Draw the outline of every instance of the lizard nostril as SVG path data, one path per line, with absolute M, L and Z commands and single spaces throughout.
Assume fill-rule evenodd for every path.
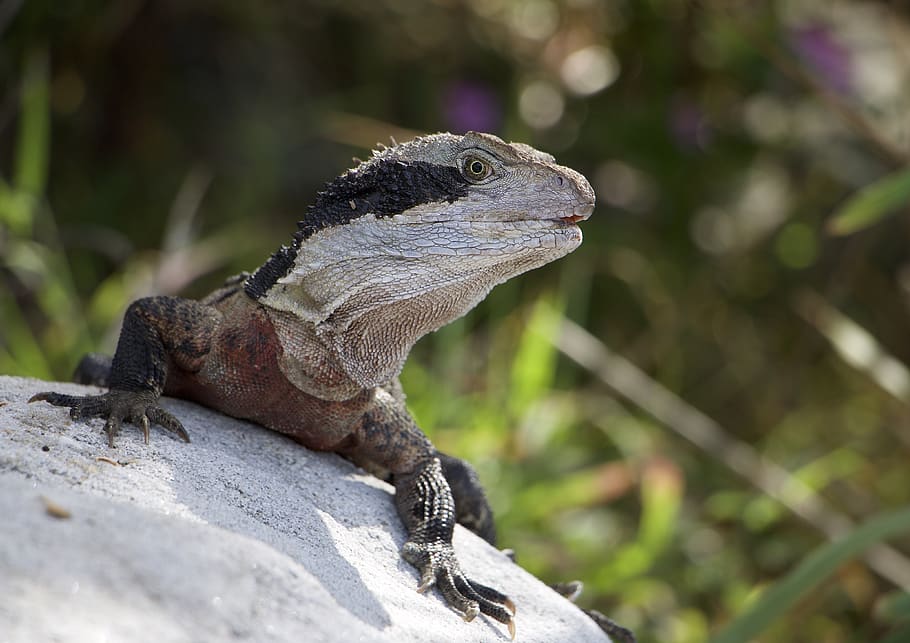
M 555 179 L 555 183 L 557 187 L 563 187 L 565 180 L 562 176 L 556 174 Z

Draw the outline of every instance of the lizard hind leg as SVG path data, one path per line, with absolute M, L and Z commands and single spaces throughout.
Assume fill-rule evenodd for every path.
M 80 384 L 107 387 L 109 386 L 112 367 L 112 357 L 110 356 L 98 353 L 88 353 L 80 361 L 75 370 L 72 377 L 73 381 Z
M 448 483 L 455 501 L 456 521 L 475 533 L 492 545 L 496 546 L 496 534 L 492 511 L 478 476 L 473 467 L 467 462 L 458 458 L 437 451 L 436 455 L 439 459 L 442 467 L 442 473 Z

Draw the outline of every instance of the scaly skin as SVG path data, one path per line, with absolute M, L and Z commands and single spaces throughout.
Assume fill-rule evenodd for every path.
M 494 543 L 493 516 L 473 469 L 463 461 L 437 452 L 407 411 L 397 377 L 414 341 L 469 311 L 498 283 L 567 254 L 582 242 L 577 222 L 592 214 L 595 194 L 583 176 L 526 145 L 506 143 L 491 135 L 470 133 L 463 136 L 437 134 L 388 148 L 329 183 L 302 220 L 290 246 L 282 247 L 253 274 L 235 279 L 199 302 L 170 296 L 139 299 L 128 308 L 113 361 L 91 358 L 80 367 L 80 379 L 111 387 L 104 395 L 78 397 L 47 392 L 31 398 L 69 408 L 73 418 L 102 417 L 111 446 L 124 421 L 140 425 L 148 441 L 149 424 L 157 424 L 189 441 L 180 422 L 157 404 L 162 394 L 186 398 L 288 435 L 309 448 L 337 452 L 370 470 L 390 475 L 396 490 L 396 506 L 409 535 L 401 555 L 419 570 L 421 592 L 435 585 L 449 604 L 469 621 L 480 612 L 506 624 L 514 637 L 514 605 L 503 593 L 465 578 L 451 546 L 456 520 Z

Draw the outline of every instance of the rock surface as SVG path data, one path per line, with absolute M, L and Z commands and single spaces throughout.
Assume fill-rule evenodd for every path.
M 25 401 L 36 392 L 50 390 L 73 393 L 95 392 L 87 387 L 0 376 L 0 643 L 53 641 L 86 642 L 293 641 L 311 643 L 343 641 L 385 642 L 436 641 L 508 642 L 506 627 L 482 616 L 467 624 L 434 592 L 418 595 L 416 571 L 398 556 L 406 536 L 394 508 L 390 487 L 334 455 L 309 451 L 280 435 L 184 401 L 166 399 L 163 404 L 182 420 L 194 442 L 185 445 L 154 426 L 149 447 L 136 427 L 125 425 L 116 449 L 108 449 L 101 421 L 73 422 L 65 409 Z M 609 642 L 581 611 L 460 525 L 455 533 L 455 547 L 468 576 L 506 592 L 517 603 L 517 642 Z

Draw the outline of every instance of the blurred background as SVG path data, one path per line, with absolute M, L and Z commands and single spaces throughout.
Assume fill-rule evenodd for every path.
M 910 185 L 910 8 L 903 2 L 803 0 L 757 2 L 656 0 L 384 0 L 239 2 L 235 0 L 3 0 L 0 4 L 0 373 L 66 380 L 82 352 L 114 348 L 122 312 L 131 299 L 148 294 L 203 295 L 232 273 L 254 269 L 289 236 L 317 189 L 378 143 L 427 132 L 481 130 L 537 146 L 589 177 L 599 197 L 581 249 L 562 260 L 500 286 L 469 316 L 419 342 L 402 376 L 413 413 L 440 448 L 475 462 L 497 512 L 501 546 L 516 549 L 519 563 L 548 582 L 582 579 L 587 587 L 580 601 L 637 631 L 641 642 L 683 643 L 708 640 L 819 641 L 910 641 L 910 530 L 834 561 L 759 619 L 760 634 L 729 634 L 743 617 L 831 539 L 857 543 L 875 516 L 910 506 L 910 373 L 908 211 Z

